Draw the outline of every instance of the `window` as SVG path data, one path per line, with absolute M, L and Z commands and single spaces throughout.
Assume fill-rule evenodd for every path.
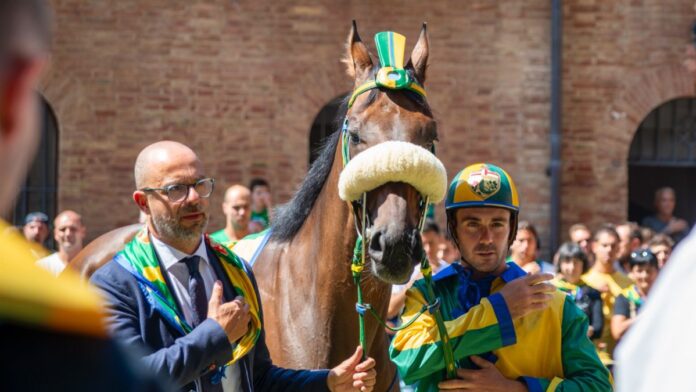
M 41 140 L 35 158 L 24 185 L 18 196 L 13 215 L 13 223 L 18 226 L 24 225 L 23 219 L 29 212 L 38 211 L 46 213 L 51 220 L 57 213 L 57 181 L 58 159 L 58 125 L 56 117 L 52 109 L 46 100 L 41 96 L 41 107 L 40 114 L 42 118 L 41 125 Z M 52 236 L 50 234 L 48 244 L 52 245 Z

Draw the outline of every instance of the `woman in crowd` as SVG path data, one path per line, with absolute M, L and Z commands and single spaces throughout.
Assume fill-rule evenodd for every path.
M 559 289 L 575 300 L 576 305 L 588 316 L 589 321 L 589 325 L 587 334 L 590 339 L 595 339 L 601 336 L 604 325 L 604 318 L 602 312 L 602 302 L 600 292 L 588 286 L 580 277 L 589 269 L 588 258 L 579 245 L 573 242 L 567 242 L 562 244 L 554 257 L 554 264 L 556 265 L 557 273 L 556 277 L 552 282 Z

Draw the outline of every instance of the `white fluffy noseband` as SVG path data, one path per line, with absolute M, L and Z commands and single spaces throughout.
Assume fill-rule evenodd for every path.
M 390 141 L 381 143 L 369 148 L 353 157 L 341 172 L 338 185 L 340 198 L 345 201 L 353 201 L 359 199 L 363 193 L 370 191 L 388 182 L 402 182 L 410 184 L 425 197 L 429 197 L 431 203 L 437 203 L 444 198 L 447 188 L 447 180 L 446 169 L 440 160 L 427 150 L 412 143 L 399 141 Z

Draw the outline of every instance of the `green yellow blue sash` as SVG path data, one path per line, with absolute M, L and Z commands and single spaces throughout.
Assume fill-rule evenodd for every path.
M 143 293 L 151 305 L 175 328 L 184 335 L 193 329 L 185 320 L 164 278 L 153 247 L 150 242 L 148 231 L 144 227 L 124 249 L 115 256 L 115 260 L 128 271 L 135 276 Z M 206 234 L 205 241 L 220 260 L 230 282 L 238 294 L 242 296 L 249 305 L 251 317 L 250 327 L 246 334 L 242 337 L 234 349 L 230 360 L 225 366 L 231 365 L 247 354 L 254 346 L 261 332 L 262 324 L 259 305 L 253 284 L 246 272 L 243 262 L 233 253 L 223 246 L 211 240 Z

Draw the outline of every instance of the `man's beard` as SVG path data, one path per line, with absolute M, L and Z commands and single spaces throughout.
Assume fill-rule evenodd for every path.
M 182 241 L 197 241 L 203 233 L 208 223 L 208 216 L 207 213 L 202 221 L 191 227 L 187 228 L 182 226 L 176 218 L 168 218 L 156 215 L 152 215 L 152 222 L 155 228 L 160 235 L 165 238 L 170 238 Z M 194 208 L 182 210 L 182 213 L 189 213 L 200 212 L 199 210 Z

